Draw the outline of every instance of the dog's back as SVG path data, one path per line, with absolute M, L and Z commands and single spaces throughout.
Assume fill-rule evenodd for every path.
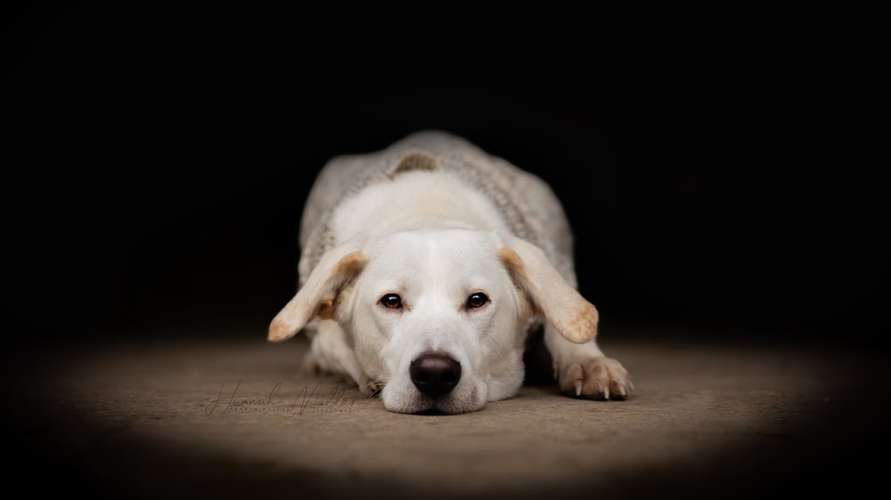
M 462 138 L 441 131 L 426 131 L 413 134 L 378 152 L 336 157 L 328 162 L 318 176 L 305 206 L 300 229 L 300 243 L 302 251 L 299 269 L 302 284 L 324 253 L 336 244 L 329 222 L 334 209 L 348 197 L 373 184 L 391 181 L 404 172 L 426 171 L 450 173 L 462 181 L 464 186 L 481 192 L 493 202 L 504 222 L 513 234 L 540 246 L 560 273 L 572 286 L 576 285 L 572 251 L 572 238 L 567 219 L 560 203 L 548 185 L 540 179 L 502 159 L 488 154 Z

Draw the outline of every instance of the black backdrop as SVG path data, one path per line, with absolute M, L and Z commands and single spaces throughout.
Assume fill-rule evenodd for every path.
M 411 132 L 429 127 L 450 130 L 546 179 L 564 202 L 575 231 L 581 289 L 602 311 L 605 338 L 617 324 L 622 332 L 683 339 L 696 332 L 706 336 L 809 343 L 835 339 L 854 347 L 886 347 L 889 252 L 885 163 L 866 153 L 881 131 L 854 113 L 879 117 L 849 54 L 812 36 L 777 45 L 760 31 L 746 28 L 716 42 L 724 26 L 715 21 L 713 32 L 686 37 L 679 28 L 635 45 L 635 31 L 604 37 L 593 36 L 611 17 L 579 16 L 582 25 L 596 17 L 596 26 L 570 26 L 540 17 L 534 30 L 503 18 L 499 33 L 486 23 L 435 26 L 422 16 L 413 22 L 374 23 L 356 14 L 327 18 L 292 7 L 290 12 L 223 10 L 218 7 L 87 6 L 4 8 L 0 205 L 4 324 L 4 386 L 7 455 L 20 463 L 10 475 L 26 487 L 84 489 L 66 454 L 38 436 L 49 420 L 14 402 L 31 390 L 37 371 L 26 354 L 60 347 L 74 356 L 95 341 L 228 335 L 263 338 L 268 320 L 295 290 L 299 212 L 316 173 L 331 155 L 377 150 Z M 822 470 L 840 482 L 861 482 L 868 451 L 886 449 L 887 436 L 870 433 Z M 883 401 L 884 381 L 868 376 L 862 388 Z
M 808 70 L 783 57 L 751 57 L 734 49 L 661 52 L 657 44 L 615 68 L 603 62 L 609 47 L 585 43 L 585 35 L 539 52 L 493 37 L 495 48 L 453 46 L 454 38 L 482 42 L 477 32 L 428 33 L 388 27 L 346 40 L 350 27 L 337 25 L 322 35 L 307 34 L 306 27 L 325 20 L 263 12 L 211 14 L 204 10 L 158 12 L 83 7 L 23 10 L 7 16 L 5 38 L 3 190 L 5 305 L 17 323 L 4 334 L 17 341 L 39 335 L 140 335 L 149 330 L 178 332 L 238 325 L 243 336 L 259 332 L 295 289 L 298 223 L 303 201 L 318 170 L 332 155 L 376 150 L 419 128 L 439 128 L 457 133 L 549 181 L 564 202 L 576 233 L 581 288 L 600 308 L 606 322 L 671 322 L 688 330 L 702 326 L 741 329 L 772 337 L 795 334 L 845 336 L 883 344 L 882 310 L 887 297 L 888 237 L 884 228 L 885 188 L 849 139 L 853 123 L 840 117 L 831 89 L 815 85 Z M 452 34 L 445 46 L 428 44 Z

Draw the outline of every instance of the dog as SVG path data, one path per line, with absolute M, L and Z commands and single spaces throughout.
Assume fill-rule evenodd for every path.
M 619 361 L 606 357 L 596 344 L 598 310 L 576 291 L 571 229 L 559 200 L 545 182 L 502 159 L 489 155 L 464 139 L 439 131 L 424 131 L 409 136 L 376 153 L 335 157 L 320 172 L 306 203 L 300 226 L 299 291 L 271 321 L 267 339 L 282 342 L 304 329 L 311 333 L 311 345 L 304 365 L 314 370 L 347 376 L 366 395 L 380 394 L 385 409 L 403 414 L 430 411 L 452 414 L 480 410 L 488 403 L 516 396 L 524 380 L 524 352 L 529 332 L 543 329 L 543 340 L 552 360 L 553 376 L 563 394 L 597 400 L 626 399 L 633 388 L 628 373 Z

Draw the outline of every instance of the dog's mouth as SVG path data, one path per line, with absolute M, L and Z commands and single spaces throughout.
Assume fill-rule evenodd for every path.
M 414 358 L 405 373 L 390 379 L 384 385 L 380 395 L 387 409 L 398 413 L 424 415 L 446 415 L 466 413 L 482 409 L 487 401 L 487 387 L 479 378 L 464 357 L 442 351 L 425 351 Z M 459 359 L 464 361 L 463 367 Z
M 422 408 L 412 413 L 420 415 L 454 415 L 481 410 L 485 405 L 485 401 L 479 401 L 479 395 L 475 384 L 470 384 L 457 393 L 452 393 L 441 395 L 437 397 L 423 396 L 424 402 Z
M 459 391 L 434 397 L 422 393 L 415 388 L 405 388 L 392 393 L 387 397 L 386 390 L 381 392 L 380 398 L 384 400 L 384 404 L 387 409 L 398 413 L 428 416 L 454 415 L 481 410 L 485 405 L 485 400 L 477 389 L 474 384 L 469 387 L 461 387 Z

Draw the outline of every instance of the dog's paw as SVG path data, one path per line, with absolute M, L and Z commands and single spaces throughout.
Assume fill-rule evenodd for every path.
M 566 394 L 575 397 L 599 400 L 622 400 L 627 398 L 633 389 L 633 385 L 625 368 L 616 360 L 600 356 L 564 364 L 559 371 L 559 386 L 561 391 Z
M 374 380 L 370 380 L 359 387 L 361 393 L 367 397 L 371 398 L 375 397 L 382 391 L 385 384 L 383 382 Z

